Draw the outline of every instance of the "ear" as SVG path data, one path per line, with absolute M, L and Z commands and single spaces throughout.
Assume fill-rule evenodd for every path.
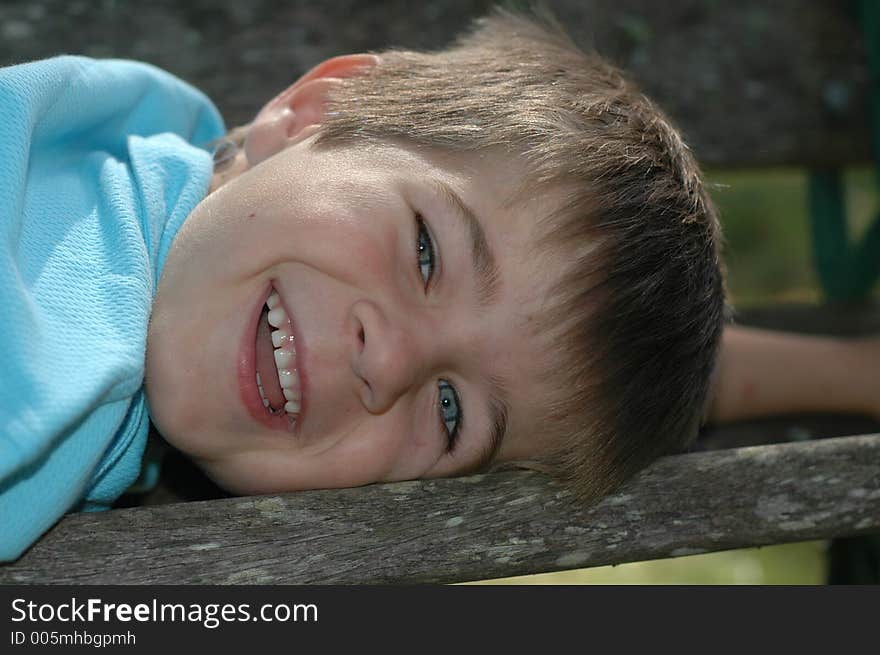
M 320 125 L 324 112 L 324 106 L 329 90 L 342 78 L 364 73 L 379 63 L 379 56 L 367 54 L 356 54 L 336 57 L 325 61 L 313 68 L 264 106 L 251 124 L 245 143 L 245 155 L 249 166 L 253 166 L 289 146 L 313 134 Z

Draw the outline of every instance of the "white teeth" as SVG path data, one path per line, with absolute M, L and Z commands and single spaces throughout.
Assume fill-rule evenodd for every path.
M 280 348 L 283 344 L 283 340 L 289 336 L 289 334 L 285 328 L 278 328 L 280 329 L 273 330 L 271 335 L 274 348 Z
M 262 386 L 261 377 L 258 371 L 256 374 L 256 380 L 259 391 L 263 405 L 268 408 L 270 404 L 268 399 L 266 397 Z
M 278 374 L 282 389 L 294 389 L 298 387 L 299 382 L 298 373 L 294 370 L 292 371 L 284 369 L 279 369 Z
M 280 328 L 286 326 L 288 319 L 285 310 L 281 307 L 277 307 L 268 311 L 268 321 L 270 325 L 276 328 Z
M 274 349 L 274 357 L 280 385 L 286 401 L 283 409 L 289 416 L 290 420 L 296 420 L 301 409 L 302 398 L 301 394 L 299 374 L 296 368 L 297 357 L 292 334 L 290 320 L 284 308 L 279 294 L 273 289 L 267 299 L 266 304 L 269 309 L 267 319 L 272 328 L 271 337 Z M 262 388 L 262 381 L 257 373 L 257 382 L 264 405 L 275 414 L 282 410 L 272 410 Z
M 290 350 L 278 348 L 274 351 L 274 356 L 277 368 L 279 369 L 289 369 L 294 361 L 294 355 Z

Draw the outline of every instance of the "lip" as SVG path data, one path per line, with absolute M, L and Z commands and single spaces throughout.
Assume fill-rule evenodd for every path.
M 249 320 L 239 345 L 237 363 L 237 374 L 240 398 L 248 414 L 261 425 L 274 430 L 297 433 L 301 425 L 306 409 L 307 384 L 303 370 L 301 353 L 302 341 L 293 315 L 289 313 L 286 303 L 282 299 L 282 305 L 290 318 L 297 352 L 297 367 L 300 378 L 302 400 L 298 419 L 294 422 L 286 412 L 276 415 L 270 414 L 264 406 L 256 386 L 256 335 L 260 317 L 267 300 L 273 288 L 280 294 L 276 283 L 273 279 L 265 287 L 258 302 L 252 307 Z

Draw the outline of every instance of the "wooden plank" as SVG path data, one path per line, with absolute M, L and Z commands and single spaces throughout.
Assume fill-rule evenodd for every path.
M 0 583 L 378 583 L 453 582 L 668 557 L 743 547 L 880 531 L 880 434 L 665 457 L 592 509 L 581 508 L 557 484 L 534 472 L 517 472 L 464 478 L 375 485 L 362 488 L 208 501 L 69 515 L 17 562 L 0 568 Z
M 648 0 L 546 0 L 579 43 L 591 45 L 629 71 L 681 126 L 700 160 L 711 166 L 743 166 L 793 164 L 824 166 L 868 160 L 871 154 L 867 93 L 869 78 L 861 35 L 852 4 L 831 0 L 744 0 L 734 3 L 694 0 L 659 2 Z M 439 48 L 477 16 L 484 14 L 495 0 L 437 0 L 431 3 L 381 2 L 314 3 L 307 0 L 162 1 L 133 5 L 121 2 L 70 2 L 66 0 L 10 0 L 0 4 L 0 66 L 66 52 L 102 57 L 125 57 L 149 61 L 182 76 L 207 92 L 218 103 L 230 125 L 247 123 L 264 103 L 318 61 L 337 54 L 397 46 L 416 48 Z

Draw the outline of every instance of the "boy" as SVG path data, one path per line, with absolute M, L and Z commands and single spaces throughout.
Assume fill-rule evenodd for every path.
M 121 301 L 93 320 L 126 328 L 102 337 L 101 357 L 127 360 L 126 376 L 106 376 L 103 386 L 88 386 L 107 365 L 81 378 L 86 393 L 44 435 L 40 450 L 0 481 L 0 509 L 4 531 L 2 558 L 13 559 L 66 510 L 107 505 L 134 479 L 147 430 L 140 361 L 129 361 L 146 346 L 145 387 L 151 419 L 165 439 L 195 460 L 219 484 L 236 493 L 276 492 L 448 475 L 513 464 L 537 467 L 563 477 L 585 501 L 596 499 L 657 456 L 683 447 L 697 434 L 726 314 L 718 221 L 694 160 L 669 122 L 612 67 L 574 48 L 559 32 L 522 17 L 497 12 L 453 48 L 436 54 L 398 52 L 340 57 L 324 62 L 264 106 L 247 130 L 243 145 L 209 181 L 202 157 L 190 145 L 220 136 L 219 119 L 207 100 L 159 75 L 159 83 L 174 87 L 154 103 L 88 123 L 96 133 L 131 134 L 133 123 L 150 140 L 172 131 L 184 138 L 151 144 L 149 158 L 132 143 L 92 158 L 100 173 L 121 163 L 133 171 L 140 205 L 150 209 L 134 241 L 146 245 L 121 260 L 141 257 L 146 276 L 131 313 Z M 5 381 L 2 409 L 18 420 L 36 401 Z M 132 121 L 183 106 L 190 108 L 176 124 L 159 126 Z M 126 195 L 99 188 L 98 202 L 117 221 Z M 124 283 L 137 275 L 117 279 L 108 298 L 129 298 Z M 112 406 L 114 418 L 97 428 L 88 421 Z M 156 288 L 147 329 L 143 302 Z M 81 349 L 65 371 L 85 362 Z M 209 193 L 195 208 L 194 189 Z
M 439 53 L 386 52 L 379 57 L 338 57 L 316 68 L 265 106 L 250 127 L 243 149 L 215 192 L 198 206 L 176 237 L 157 291 L 149 330 L 146 383 L 152 418 L 163 437 L 195 460 L 220 485 L 237 493 L 257 493 L 461 474 L 509 462 L 547 469 L 568 480 L 584 499 L 594 500 L 655 457 L 683 447 L 697 432 L 725 315 L 718 221 L 692 156 L 661 112 L 600 58 L 583 55 L 558 32 L 524 18 L 498 13 L 458 45 Z

